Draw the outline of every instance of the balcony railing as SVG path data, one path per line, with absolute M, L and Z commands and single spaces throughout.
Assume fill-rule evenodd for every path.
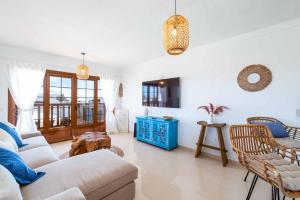
M 71 124 L 71 117 L 72 113 L 71 110 L 72 106 L 71 103 L 56 103 L 54 104 L 50 104 L 49 107 L 49 126 L 51 127 L 55 127 L 70 126 Z M 92 124 L 93 122 L 94 104 L 92 103 L 77 103 L 77 125 L 79 125 Z M 43 103 L 41 102 L 37 102 L 34 106 L 33 117 L 34 115 L 34 120 L 38 129 L 42 129 L 43 128 L 44 120 L 44 110 Z M 98 103 L 98 107 L 97 120 L 98 123 L 103 122 L 105 122 L 105 104 L 103 103 Z

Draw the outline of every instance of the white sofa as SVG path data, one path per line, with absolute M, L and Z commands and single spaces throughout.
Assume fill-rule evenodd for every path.
M 31 184 L 20 187 L 23 200 L 40 200 L 44 199 L 51 200 L 67 200 L 71 199 L 76 200 L 80 200 L 84 199 L 91 200 L 130 200 L 134 199 L 135 193 L 135 180 L 137 177 L 137 168 L 112 152 L 105 150 L 100 150 L 61 160 L 56 155 L 43 136 L 39 134 L 22 139 L 24 143 L 29 145 L 19 149 L 19 154 L 22 158 L 30 167 L 40 171 L 47 172 L 44 176 Z

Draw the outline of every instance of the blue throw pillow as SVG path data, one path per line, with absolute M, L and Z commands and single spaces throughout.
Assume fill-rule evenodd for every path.
M 34 170 L 27 166 L 19 155 L 7 149 L 3 148 L 0 147 L 0 164 L 2 165 L 11 172 L 14 177 L 19 184 L 24 185 L 29 184 L 35 181 L 44 175 L 45 175 L 45 172 L 35 172 Z
M 259 123 L 262 124 L 267 125 L 270 130 L 274 138 L 282 138 L 289 137 L 289 135 L 285 128 L 283 127 L 281 123 L 275 122 L 265 122 L 263 123 Z
M 10 127 L 6 124 L 2 122 L 0 122 L 0 128 L 4 130 L 6 132 L 12 136 L 16 143 L 19 149 L 20 148 L 25 146 L 28 144 L 23 144 L 18 134 L 15 129 L 14 129 Z

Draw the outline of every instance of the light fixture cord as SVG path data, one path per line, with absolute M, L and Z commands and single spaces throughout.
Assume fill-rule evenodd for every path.
M 177 23 L 177 0 L 173 0 L 175 1 L 175 20 L 174 29 L 176 29 Z
M 175 18 L 177 14 L 177 1 L 175 0 Z
M 85 53 L 84 52 L 80 54 L 84 55 L 83 56 L 83 63 L 84 65 L 85 59 L 84 61 Z

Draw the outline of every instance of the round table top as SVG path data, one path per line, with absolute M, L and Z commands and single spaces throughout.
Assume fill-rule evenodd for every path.
M 217 123 L 209 124 L 205 121 L 199 121 L 196 123 L 202 126 L 204 126 L 216 128 L 222 128 L 226 126 L 226 123 Z
M 124 152 L 120 147 L 114 146 L 112 144 L 111 148 L 107 149 L 99 149 L 102 150 L 108 150 L 120 156 L 120 157 L 124 157 Z M 67 152 L 66 152 L 59 156 L 59 159 L 63 159 L 68 158 L 70 157 L 69 152 L 68 150 Z

